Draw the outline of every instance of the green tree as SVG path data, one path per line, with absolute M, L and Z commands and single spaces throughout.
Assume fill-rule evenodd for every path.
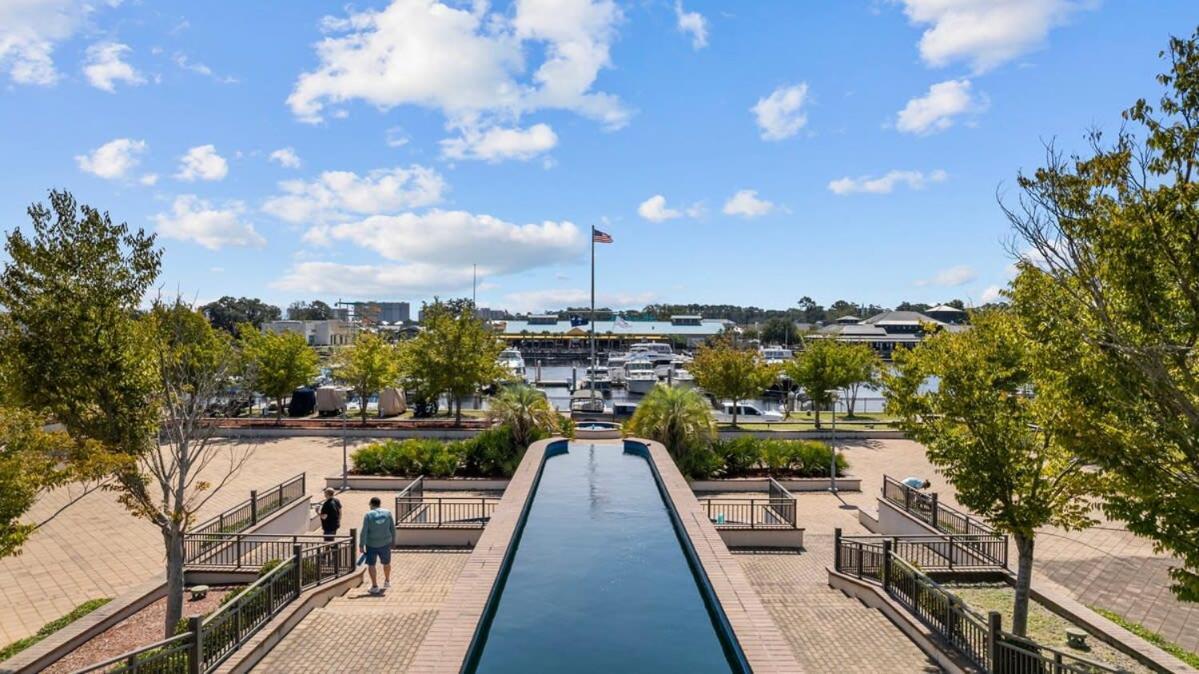
M 855 383 L 855 379 L 865 376 L 865 356 L 852 345 L 822 338 L 806 340 L 803 349 L 790 361 L 784 365 L 784 372 L 797 385 L 804 389 L 812 403 L 815 414 L 815 427 L 821 428 L 820 411 L 834 403 L 836 392 Z
M 1170 571 L 1176 596 L 1199 602 L 1199 409 L 1199 207 L 1196 202 L 1199 161 L 1199 33 L 1172 39 L 1163 55 L 1167 70 L 1156 79 L 1165 88 L 1156 107 L 1141 99 L 1123 114 L 1130 125 L 1109 141 L 1090 133 L 1090 149 L 1082 156 L 1066 157 L 1050 146 L 1044 168 L 1019 177 L 1020 203 L 1006 208 L 1023 259 L 1010 294 L 1013 306 L 1039 348 L 1037 367 L 1055 380 L 1069 432 L 1064 435 L 1071 450 L 1105 470 L 1113 488 L 1103 503 L 1104 512 L 1183 561 Z
M 263 323 L 280 319 L 281 313 L 279 307 L 267 304 L 256 298 L 224 296 L 218 300 L 202 306 L 201 310 L 214 327 L 225 331 L 235 335 L 238 324 L 248 323 L 261 330 Z
M 303 334 L 289 331 L 275 333 L 259 331 L 247 324 L 239 328 L 242 344 L 242 351 L 248 383 L 251 389 L 277 401 L 277 421 L 281 419 L 285 400 L 295 389 L 312 381 L 317 376 L 318 356 L 308 344 Z
M 634 435 L 662 443 L 685 474 L 693 473 L 704 452 L 716 437 L 716 426 L 710 406 L 703 396 L 693 389 L 667 386 L 660 384 L 653 387 L 642 399 L 628 423 L 628 431 Z
M 1099 487 L 1099 477 L 1064 445 L 1061 422 L 1065 414 L 1052 388 L 1042 389 L 1036 376 L 1037 348 L 1013 316 L 1001 310 L 977 314 L 970 332 L 938 332 L 913 350 L 896 352 L 896 372 L 884 375 L 888 396 L 887 410 L 898 418 L 900 427 L 909 437 L 925 445 L 928 458 L 954 485 L 958 501 L 990 522 L 999 531 L 1010 534 L 1016 543 L 1018 559 L 1012 631 L 1020 636 L 1026 633 L 1030 585 L 1037 528 L 1049 525 L 1073 530 L 1091 525 L 1092 496 Z M 932 376 L 940 379 L 935 390 L 923 386 Z
M 358 395 L 361 401 L 360 412 L 362 423 L 366 424 L 367 414 L 367 401 L 371 395 L 386 387 L 395 384 L 399 377 L 400 361 L 397 349 L 376 333 L 365 332 L 359 335 L 354 343 L 339 350 L 333 370 L 334 379 L 352 388 Z
M 545 394 L 530 386 L 522 384 L 508 387 L 490 399 L 488 414 L 490 419 L 509 428 L 514 446 L 527 449 L 538 431 L 554 433 L 559 431 L 562 418 L 551 406 Z
M 733 406 L 732 425 L 737 426 L 737 406 L 740 401 L 758 396 L 772 383 L 777 375 L 777 368 L 762 364 L 753 350 L 735 348 L 728 340 L 720 339 L 709 345 L 700 347 L 696 352 L 693 360 L 687 368 L 695 377 L 697 385 L 720 400 L 730 400 Z
M 791 320 L 779 317 L 774 317 L 767 320 L 762 326 L 760 330 L 760 338 L 763 344 L 790 344 L 795 340 L 796 334 L 795 326 Z
M 310 302 L 304 302 L 300 301 L 292 303 L 288 308 L 287 315 L 290 320 L 329 320 L 337 317 L 334 308 L 322 301 L 318 300 Z
M 497 359 L 504 346 L 475 314 L 473 304 L 468 300 L 452 300 L 445 302 L 435 299 L 434 303 L 423 306 L 422 330 L 419 335 L 403 344 L 401 352 L 402 369 L 405 388 L 417 392 L 418 397 L 434 399 L 442 393 L 448 393 L 456 421 L 460 423 L 462 414 L 462 399 L 474 393 L 482 386 L 504 378 L 509 374 Z
M 861 388 L 867 385 L 875 385 L 879 382 L 879 378 L 882 366 L 881 360 L 873 348 L 866 344 L 838 343 L 843 352 L 841 356 L 844 360 L 845 375 L 846 383 L 845 387 L 846 395 L 847 417 L 853 417 Z

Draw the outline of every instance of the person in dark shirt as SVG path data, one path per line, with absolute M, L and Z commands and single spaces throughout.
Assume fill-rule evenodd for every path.
M 321 505 L 319 512 L 321 521 L 321 525 L 325 540 L 329 541 L 333 539 L 340 527 L 341 521 L 342 506 L 339 500 L 333 496 L 335 492 L 331 487 L 324 490 L 325 500 Z

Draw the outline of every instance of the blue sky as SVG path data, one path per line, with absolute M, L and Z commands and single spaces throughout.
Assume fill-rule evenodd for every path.
M 25 208 L 55 186 L 133 225 L 158 232 L 166 252 L 162 286 L 205 302 L 225 294 L 256 296 L 280 305 L 307 298 L 409 300 L 470 294 L 472 263 L 480 268 L 480 305 L 531 311 L 586 302 L 588 226 L 611 232 L 616 243 L 599 247 L 597 285 L 601 304 L 636 307 L 652 302 L 705 302 L 787 307 L 806 294 L 827 305 L 837 299 L 893 305 L 899 301 L 988 300 L 1008 279 L 1007 226 L 996 204 L 996 191 L 1013 196 L 1015 174 L 1039 165 L 1045 140 L 1081 150 L 1086 128 L 1118 129 L 1120 112 L 1139 97 L 1157 98 L 1158 53 L 1170 35 L 1189 35 L 1199 19 L 1194 3 L 1066 0 L 905 0 L 739 2 L 652 0 L 381 1 L 341 6 L 323 2 L 5 0 L 0 5 L 0 151 L 7 167 L 0 185 L 0 220 L 7 231 L 26 222 Z

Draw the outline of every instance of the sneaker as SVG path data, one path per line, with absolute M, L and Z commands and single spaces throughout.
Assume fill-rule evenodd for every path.
M 368 593 L 373 596 L 378 596 L 383 592 L 378 586 L 373 586 L 369 589 Z
M 386 580 L 383 586 L 383 589 L 386 590 L 391 588 L 390 582 Z

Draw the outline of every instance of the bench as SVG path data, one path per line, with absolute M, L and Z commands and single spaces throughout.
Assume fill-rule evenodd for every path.
M 210 588 L 206 585 L 195 585 L 189 588 L 189 592 L 191 593 L 191 601 L 197 601 L 205 598 Z

